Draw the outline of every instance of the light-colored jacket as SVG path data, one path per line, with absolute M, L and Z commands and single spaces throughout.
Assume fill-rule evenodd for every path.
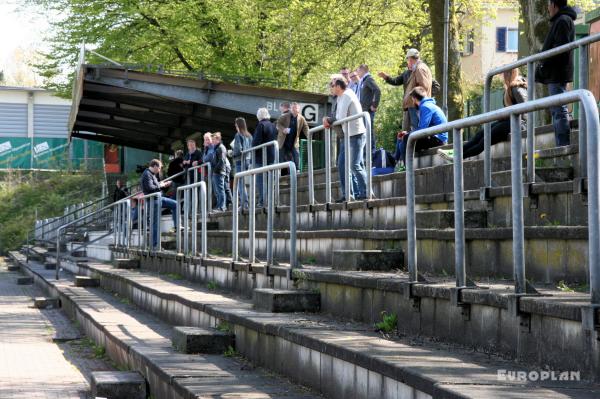
M 362 113 L 363 111 L 359 100 L 355 93 L 350 89 L 346 89 L 342 96 L 337 97 L 337 102 L 336 113 L 333 118 L 330 118 L 330 123 L 346 118 L 346 117 Z M 366 129 L 362 118 L 358 118 L 356 119 L 342 124 L 343 133 L 352 136 L 366 133 Z
M 279 148 L 282 149 L 287 135 L 284 133 L 284 129 L 289 128 L 291 120 L 291 110 L 283 114 L 279 117 L 277 121 L 276 126 L 278 133 L 277 139 Z M 300 135 L 302 134 L 306 137 L 308 134 L 309 127 L 304 117 L 299 113 L 297 117 L 297 126 L 296 130 L 297 132 L 294 147 L 299 148 Z
M 427 65 L 423 61 L 418 61 L 415 68 L 411 74 L 405 89 L 403 104 L 403 106 L 405 109 L 414 107 L 413 102 L 409 94 L 415 87 L 420 86 L 424 88 L 427 92 L 427 97 L 432 97 L 432 89 L 433 79 L 431 71 Z

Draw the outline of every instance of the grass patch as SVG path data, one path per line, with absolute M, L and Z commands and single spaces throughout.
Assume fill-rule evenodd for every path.
M 396 329 L 398 320 L 397 315 L 393 313 L 389 314 L 385 311 L 381 312 L 382 317 L 382 321 L 375 324 L 376 330 L 381 332 L 390 333 Z
M 212 291 L 216 290 L 219 286 L 218 285 L 215 281 L 211 281 L 207 283 L 207 288 Z
M 589 285 L 587 284 L 573 284 L 569 286 L 564 280 L 560 280 L 556 288 L 562 292 L 569 292 L 588 293 L 589 291 Z
M 183 276 L 177 273 L 168 273 L 164 275 L 166 277 L 173 280 L 183 280 L 184 278 Z
M 230 324 L 229 323 L 225 321 L 221 321 L 216 327 L 217 330 L 223 332 L 232 332 L 232 328 Z

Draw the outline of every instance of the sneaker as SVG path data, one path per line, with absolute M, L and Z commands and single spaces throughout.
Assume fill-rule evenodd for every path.
M 453 154 L 453 150 L 448 150 L 438 149 L 437 152 L 438 155 L 443 159 L 449 162 L 453 162 L 454 159 Z

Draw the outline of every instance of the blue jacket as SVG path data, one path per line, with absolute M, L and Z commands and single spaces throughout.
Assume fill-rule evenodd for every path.
M 447 119 L 445 115 L 441 109 L 436 104 L 435 99 L 431 98 L 424 98 L 420 103 L 418 108 L 420 113 L 419 118 L 419 125 L 417 130 L 422 130 L 430 127 L 437 126 L 441 124 L 447 123 Z M 446 144 L 448 140 L 448 136 L 447 132 L 436 134 L 436 137 Z

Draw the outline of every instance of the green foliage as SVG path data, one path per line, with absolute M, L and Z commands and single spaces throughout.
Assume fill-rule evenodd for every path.
M 101 185 L 101 176 L 76 175 L 56 173 L 39 180 L 30 177 L 24 179 L 18 184 L 0 186 L 0 253 L 15 249 L 25 242 L 27 236 L 27 232 L 33 229 L 36 209 L 38 213 L 38 219 L 53 217 L 63 214 L 65 206 L 95 199 L 99 196 Z
M 561 291 L 564 292 L 571 292 L 588 293 L 589 291 L 589 285 L 587 284 L 576 284 L 568 285 L 564 280 L 560 280 L 556 288 Z
M 229 323 L 225 321 L 221 321 L 216 327 L 217 330 L 223 332 L 232 332 L 233 329 Z
M 389 314 L 385 311 L 381 312 L 382 317 L 382 321 L 375 324 L 376 331 L 381 331 L 385 333 L 390 333 L 396 329 L 398 320 L 397 315 L 393 313 Z
M 226 357 L 233 357 L 238 356 L 238 352 L 232 346 L 228 346 L 227 350 L 222 354 Z
M 210 290 L 216 290 L 218 288 L 218 284 L 214 281 L 210 281 L 209 283 L 208 281 L 207 288 Z

